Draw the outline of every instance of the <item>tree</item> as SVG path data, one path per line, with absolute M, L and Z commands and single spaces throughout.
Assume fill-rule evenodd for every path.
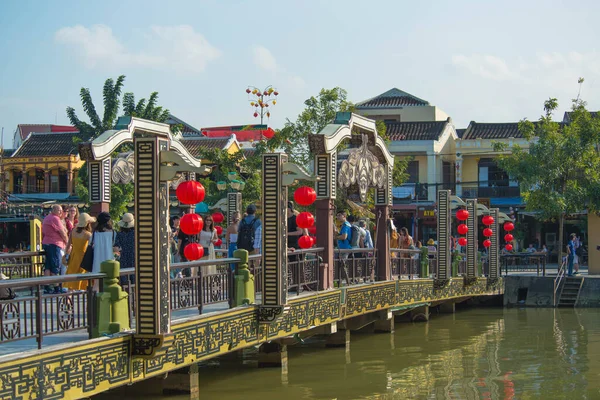
M 600 119 L 593 117 L 586 109 L 586 103 L 578 98 L 574 99 L 569 123 L 563 124 L 552 121 L 553 112 L 558 108 L 558 102 L 554 97 L 544 102 L 544 113 L 536 123 L 524 120 L 519 123 L 519 128 L 525 138 L 530 142 L 529 151 L 515 145 L 511 154 L 501 154 L 497 164 L 520 183 L 527 210 L 539 212 L 539 218 L 543 220 L 557 220 L 559 224 L 559 263 L 562 259 L 564 238 L 564 219 L 570 214 L 584 210 L 596 212 L 600 209 L 600 160 L 598 146 L 600 142 Z M 506 152 L 508 148 L 507 143 L 494 143 L 495 151 Z
M 79 137 L 74 138 L 74 142 L 90 141 L 106 131 L 114 128 L 119 111 L 121 93 L 126 76 L 122 75 L 117 78 L 116 83 L 111 77 L 105 81 L 103 89 L 103 117 L 100 119 L 88 88 L 81 88 L 80 93 L 83 108 L 90 122 L 80 121 L 73 107 L 67 107 L 67 115 L 70 121 L 80 132 Z M 125 93 L 123 97 L 123 111 L 125 115 L 135 116 L 159 122 L 165 122 L 169 116 L 169 111 L 157 105 L 158 93 L 153 91 L 148 101 L 141 99 L 136 105 L 134 93 Z M 111 184 L 111 200 L 110 213 L 113 220 L 118 218 L 127 211 L 127 205 L 132 202 L 134 194 L 133 184 Z M 77 177 L 75 191 L 82 202 L 89 203 L 87 166 L 84 164 Z M 115 151 L 114 155 L 124 151 L 130 150 L 130 146 L 126 144 Z

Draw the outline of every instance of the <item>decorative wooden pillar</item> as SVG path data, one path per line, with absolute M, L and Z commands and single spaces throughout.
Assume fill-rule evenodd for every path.
M 393 166 L 386 164 L 385 169 L 387 176 L 387 181 L 383 188 L 376 188 L 375 198 L 377 227 L 376 237 L 377 255 L 377 279 L 381 281 L 391 279 L 390 256 L 390 246 L 388 225 L 389 211 L 392 204 L 392 172 Z
M 151 136 L 137 130 L 134 134 L 135 168 L 135 205 L 136 227 L 135 231 L 136 241 L 136 297 L 138 304 L 136 319 L 136 333 L 132 351 L 133 356 L 152 357 L 157 349 L 161 348 L 170 332 L 169 281 L 169 268 L 170 264 L 168 247 L 170 230 L 168 220 L 168 182 L 160 182 L 160 152 L 169 150 L 168 136 L 156 135 Z
M 49 171 L 44 171 L 44 193 L 50 193 L 50 186 L 51 172 Z
M 478 227 L 477 204 L 477 199 L 466 199 L 467 207 L 467 211 L 469 212 L 469 216 L 467 220 L 468 231 L 467 236 L 467 247 L 466 251 L 467 263 L 467 278 L 473 278 L 477 277 L 478 251 Z
M 449 279 L 451 274 L 450 266 L 451 262 L 451 255 L 450 234 L 451 224 L 450 201 L 450 196 L 451 194 L 449 190 L 439 190 L 437 193 L 437 238 L 438 242 L 437 251 L 437 279 L 441 284 L 445 284 L 445 281 Z
M 283 314 L 287 299 L 287 222 L 286 217 L 287 189 L 283 185 L 283 166 L 287 161 L 287 155 L 281 153 L 263 154 L 262 186 L 263 190 L 262 205 L 263 216 L 262 227 L 262 246 L 263 282 L 262 303 L 259 309 L 259 323 L 271 323 Z
M 492 223 L 490 227 L 492 230 L 492 235 L 490 238 L 491 244 L 489 248 L 488 256 L 489 258 L 488 262 L 489 274 L 488 278 L 492 280 L 496 279 L 500 276 L 499 247 L 500 239 L 499 235 L 501 234 L 499 220 L 499 210 L 495 208 L 490 209 L 490 214 L 494 219 L 494 223 Z
M 73 170 L 69 169 L 68 171 L 67 169 L 67 191 L 69 194 L 69 195 L 73 194 Z
M 26 194 L 27 193 L 28 183 L 28 171 L 24 170 L 23 169 L 22 178 L 22 183 L 21 192 L 22 194 Z
M 111 199 L 111 161 L 110 157 L 103 160 L 88 160 L 86 164 L 88 169 L 88 189 L 90 206 L 90 211 L 92 215 L 97 215 L 102 212 L 108 212 Z
M 242 194 L 237 192 L 228 193 L 227 200 L 228 198 L 227 205 L 227 211 L 226 216 L 227 220 L 227 228 L 232 222 L 232 216 L 235 211 L 242 213 Z
M 333 228 L 334 220 L 334 202 L 336 195 L 336 174 L 337 154 L 333 152 L 329 154 L 322 154 L 315 156 L 316 176 L 320 178 L 315 183 L 315 190 L 317 195 L 317 199 L 315 203 L 316 213 L 317 246 L 323 248 L 323 266 L 320 277 L 320 290 L 332 288 L 334 283 L 334 237 L 335 233 Z

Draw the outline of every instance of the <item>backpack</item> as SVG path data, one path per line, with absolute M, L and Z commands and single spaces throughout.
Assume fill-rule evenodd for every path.
M 353 248 L 358 248 L 359 246 L 360 232 L 358 226 L 352 223 L 351 228 L 351 235 L 349 239 L 348 237 L 348 240 L 350 244 Z
M 255 217 L 249 225 L 244 218 L 240 223 L 238 233 L 237 245 L 238 249 L 244 249 L 249 252 L 253 252 L 254 248 L 255 230 L 254 226 L 257 220 Z

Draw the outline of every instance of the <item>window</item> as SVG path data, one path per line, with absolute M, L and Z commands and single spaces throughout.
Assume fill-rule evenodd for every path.
M 509 186 L 509 182 L 510 180 L 508 175 L 505 171 L 498 167 L 493 159 L 489 158 L 482 158 L 479 162 L 479 187 L 488 187 Z
M 13 193 L 17 194 L 21 194 L 22 192 L 23 186 L 22 188 L 23 182 L 23 173 L 20 171 L 13 171 Z
M 59 185 L 59 177 L 55 175 L 52 175 L 50 178 L 50 192 L 53 193 L 58 193 L 60 192 Z
M 407 171 L 406 171 L 408 175 L 407 183 L 418 183 L 419 181 L 419 161 L 410 161 L 407 166 Z

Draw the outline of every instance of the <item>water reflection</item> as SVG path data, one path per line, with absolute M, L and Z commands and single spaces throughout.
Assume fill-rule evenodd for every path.
M 450 315 L 434 315 L 429 323 L 414 323 L 396 324 L 396 332 L 392 334 L 368 334 L 352 333 L 350 348 L 326 349 L 322 342 L 308 341 L 301 346 L 288 347 L 288 373 L 283 378 L 281 369 L 257 369 L 252 355 L 247 356 L 245 362 L 228 362 L 216 367 L 216 363 L 201 369 L 200 393 L 203 399 L 354 399 L 600 399 L 600 310 L 508 309 L 474 309 Z M 181 396 L 168 399 L 185 399 Z

